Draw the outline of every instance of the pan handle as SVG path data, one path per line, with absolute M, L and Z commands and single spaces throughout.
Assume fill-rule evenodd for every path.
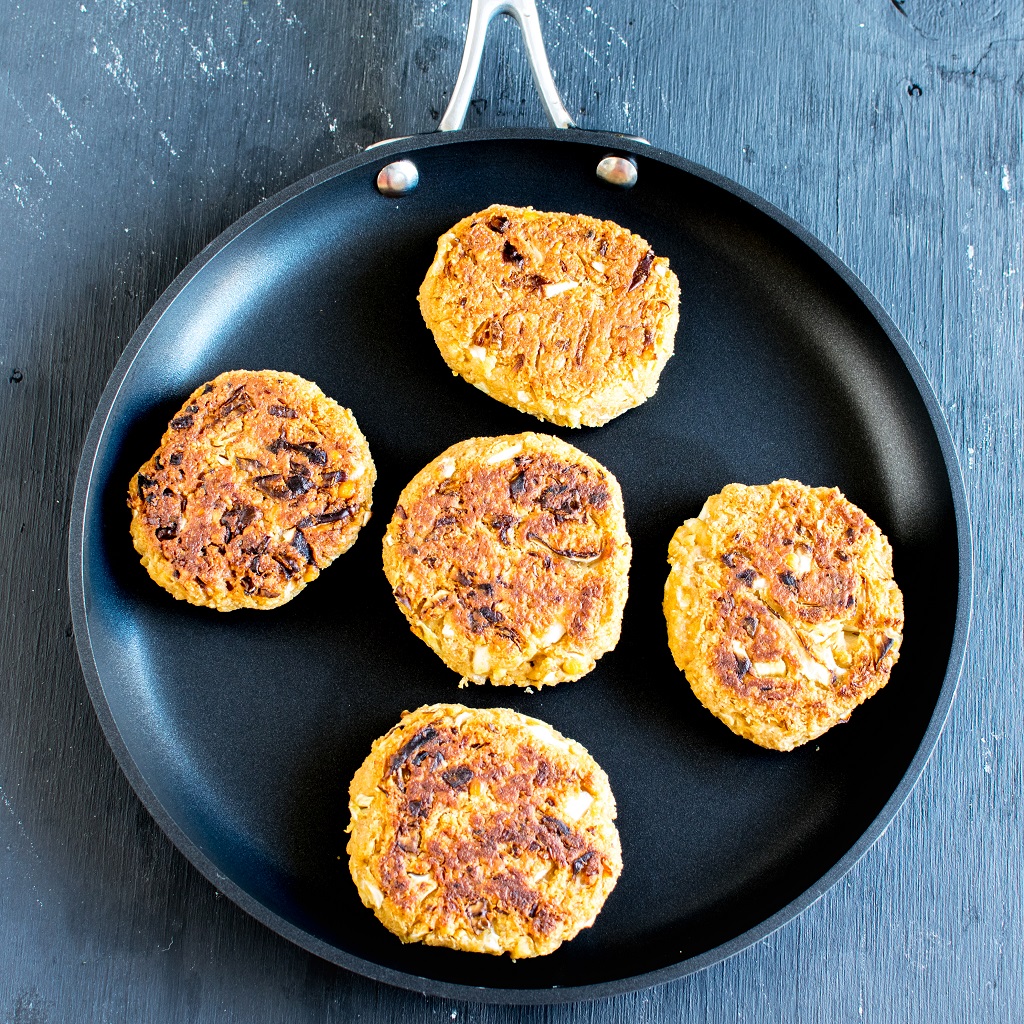
M 463 125 L 477 78 L 489 24 L 496 14 L 509 14 L 517 23 L 522 33 L 534 79 L 544 109 L 553 127 L 560 128 L 572 128 L 576 127 L 560 97 L 551 72 L 541 32 L 535 0 L 472 0 L 464 52 L 460 69 L 449 103 L 438 125 L 438 131 L 452 131 L 460 129 Z

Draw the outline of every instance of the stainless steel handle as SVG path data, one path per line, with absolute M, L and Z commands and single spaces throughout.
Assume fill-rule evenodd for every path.
M 461 128 L 466 116 L 478 74 L 489 24 L 496 14 L 509 14 L 520 27 L 534 79 L 542 103 L 553 128 L 574 128 L 575 124 L 561 100 L 551 72 L 540 28 L 535 0 L 472 0 L 464 52 L 460 69 L 451 99 L 438 125 L 438 131 L 453 131 Z

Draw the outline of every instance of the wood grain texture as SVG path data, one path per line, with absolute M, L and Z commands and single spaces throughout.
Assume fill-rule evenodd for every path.
M 66 584 L 68 506 L 79 450 L 107 376 L 144 313 L 187 261 L 244 211 L 299 177 L 387 136 L 432 130 L 458 68 L 468 3 L 439 0 L 240 0 L 133 3 L 129 0 L 0 0 L 0 447 L 0 602 L 0 1020 L 29 1024 L 62 1021 L 651 1021 L 1007 1021 L 1024 1019 L 1024 864 L 1022 858 L 1024 598 L 1017 569 L 1024 538 L 1024 166 L 1024 6 L 1017 0 L 857 0 L 786 5 L 694 0 L 639 5 L 622 0 L 540 0 L 550 58 L 565 100 L 582 127 L 634 132 L 741 182 L 781 207 L 836 251 L 863 280 L 907 336 L 939 398 L 958 446 L 972 508 L 977 572 L 973 635 L 957 701 L 931 764 L 885 835 L 846 878 L 797 920 L 731 960 L 685 980 L 607 1002 L 533 1010 L 455 1004 L 386 988 L 330 966 L 277 938 L 218 895 L 166 841 L 127 785 L 100 733 L 74 652 Z M 468 125 L 542 124 L 521 46 L 507 23 L 493 33 Z

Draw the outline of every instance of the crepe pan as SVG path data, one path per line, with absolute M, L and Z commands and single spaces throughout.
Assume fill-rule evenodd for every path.
M 553 129 L 443 132 L 388 142 L 297 182 L 228 229 L 185 268 L 142 323 L 113 372 L 89 431 L 76 484 L 70 544 L 71 609 L 85 678 L 105 734 L 140 798 L 175 844 L 215 886 L 276 932 L 332 962 L 376 979 L 428 993 L 488 1002 L 543 1003 L 607 996 L 679 977 L 727 957 L 791 919 L 840 878 L 879 836 L 918 779 L 953 700 L 967 638 L 972 570 L 966 499 L 950 436 L 924 374 L 895 325 L 847 267 L 791 219 L 738 184 L 635 138 L 573 129 L 547 69 L 533 2 L 473 6 L 462 72 L 441 128 L 462 125 L 490 16 L 501 9 L 518 20 Z M 599 429 L 550 429 L 604 462 L 622 482 L 635 557 L 621 643 L 586 679 L 533 694 L 515 688 L 458 690 L 455 678 L 405 626 L 380 568 L 380 539 L 402 485 L 443 448 L 468 436 L 549 428 L 488 398 L 447 372 L 420 317 L 414 296 L 439 234 L 458 219 L 493 202 L 585 213 L 626 224 L 669 258 L 683 285 L 677 348 L 654 399 Z M 478 706 L 505 705 L 541 718 L 585 744 L 608 773 L 619 804 L 625 871 L 594 927 L 549 956 L 524 962 L 400 944 L 360 905 L 344 860 L 347 782 L 373 742 L 408 708 L 452 699 Z M 670 660 L 660 603 L 672 530 L 728 482 L 764 483 L 782 476 L 839 487 L 889 535 L 906 606 L 906 637 L 891 684 L 843 725 L 789 755 L 764 751 L 734 736 L 700 707 Z M 185 396 L 215 374 L 237 367 L 287 369 L 313 380 L 356 413 L 379 468 L 374 517 L 350 552 L 297 599 L 277 611 L 222 614 L 177 603 L 148 580 L 129 541 L 125 489 Z M 635 176 L 632 189 L 610 185 Z

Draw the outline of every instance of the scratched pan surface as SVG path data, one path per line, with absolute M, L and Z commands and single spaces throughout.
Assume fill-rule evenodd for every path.
M 138 794 L 175 843 L 212 882 L 272 929 L 325 958 L 371 977 L 422 991 L 486 1001 L 533 1003 L 604 996 L 664 981 L 721 960 L 794 916 L 840 877 L 880 834 L 915 782 L 947 716 L 966 643 L 971 567 L 965 498 L 949 437 L 923 374 L 897 330 L 849 271 L 778 211 L 706 170 L 637 143 L 639 182 L 631 192 L 615 191 L 593 176 L 597 159 L 624 141 L 614 135 L 541 131 L 464 133 L 400 141 L 330 168 L 263 205 L 211 245 L 179 278 L 139 328 L 106 388 L 86 444 L 76 490 L 71 549 L 72 609 L 85 676 L 105 733 Z M 407 709 L 442 700 L 509 706 L 543 719 L 585 744 L 608 773 L 618 802 L 625 868 L 596 925 L 549 957 L 522 962 L 400 944 L 360 905 L 344 859 L 347 783 L 373 742 Z M 381 570 L 380 540 L 401 488 L 420 467 L 457 439 L 548 428 L 607 464 L 623 485 L 635 556 L 621 642 L 586 679 L 531 695 L 513 688 L 458 690 L 456 677 L 406 628 Z M 893 543 L 896 573 L 906 600 L 906 638 L 891 684 L 841 727 L 792 754 L 768 753 L 734 736 L 700 707 L 670 659 L 661 609 L 667 544 L 676 526 L 731 480 L 759 484 L 784 476 L 839 488 L 877 520 Z M 130 542 L 124 491 L 183 398 L 201 382 L 234 367 L 285 369 L 311 379 L 356 413 L 379 470 L 372 518 L 354 548 L 293 602 L 275 612 L 216 613 L 175 602 L 146 577 Z M 488 398 L 448 372 L 419 316 L 415 295 L 440 233 L 461 217 L 496 201 L 614 219 L 646 237 L 680 275 L 683 303 L 676 348 L 655 398 L 602 428 L 574 432 L 545 426 Z M 378 195 L 373 180 L 383 163 L 411 153 L 421 171 L 420 189 L 399 201 Z

